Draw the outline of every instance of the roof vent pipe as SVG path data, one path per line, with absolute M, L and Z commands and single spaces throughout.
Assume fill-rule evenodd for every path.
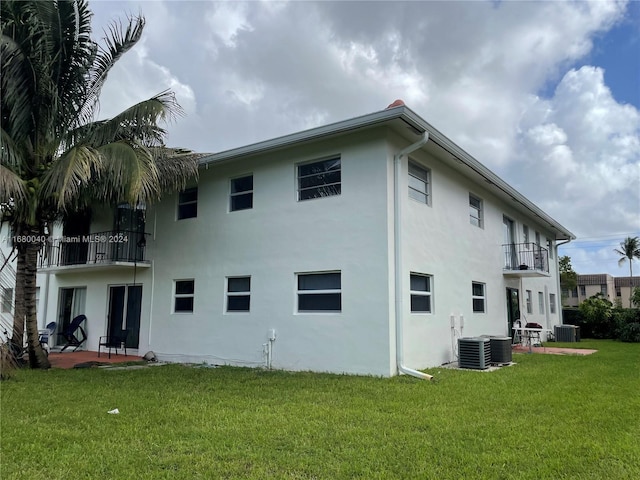
M 425 131 L 420 140 L 402 150 L 394 156 L 394 237 L 395 263 L 394 267 L 395 283 L 395 316 L 396 338 L 396 361 L 398 373 L 403 374 L 407 374 L 421 379 L 432 380 L 432 376 L 407 367 L 403 363 L 403 308 L 402 299 L 403 295 L 402 282 L 403 271 L 402 256 L 401 221 L 401 201 L 400 194 L 402 158 L 426 144 L 429 138 L 429 133 Z

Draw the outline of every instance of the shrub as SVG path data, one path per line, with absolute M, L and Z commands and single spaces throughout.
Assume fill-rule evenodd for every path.
M 606 339 L 615 338 L 616 325 L 613 319 L 613 304 L 600 293 L 599 293 L 582 302 L 579 307 L 581 313 L 585 323 L 591 326 L 591 333 L 593 338 Z
M 635 322 L 633 323 L 629 323 L 623 326 L 620 332 L 619 339 L 624 342 L 633 342 L 640 343 L 640 323 Z

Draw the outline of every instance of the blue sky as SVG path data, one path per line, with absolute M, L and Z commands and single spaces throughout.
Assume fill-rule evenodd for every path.
M 134 103 L 171 87 L 187 114 L 169 127 L 169 144 L 204 152 L 215 152 L 380 110 L 398 98 L 579 237 L 560 252 L 570 255 L 576 272 L 627 275 L 628 268 L 619 268 L 613 249 L 627 236 L 640 236 L 640 3 L 623 0 L 522 2 L 518 1 L 323 2 L 303 1 L 276 2 L 148 1 L 91 1 L 96 37 L 111 19 L 142 11 L 148 23 L 142 40 L 113 70 L 103 91 L 101 116 L 111 116 Z
M 595 42 L 593 50 L 589 57 L 588 62 L 605 68 L 605 82 L 611 89 L 616 101 L 633 104 L 636 108 L 640 108 L 640 1 L 635 1 L 628 4 L 626 16 L 613 28 Z

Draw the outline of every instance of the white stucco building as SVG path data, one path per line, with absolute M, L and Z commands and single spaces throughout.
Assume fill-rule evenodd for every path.
M 50 274 L 46 321 L 67 322 L 79 312 L 87 315 L 88 350 L 97 350 L 99 336 L 128 329 L 128 347 L 142 355 L 151 349 L 161 360 L 240 365 L 391 376 L 402 368 L 419 369 L 455 361 L 455 336 L 511 335 L 511 324 L 517 314 L 548 329 L 561 322 L 556 244 L 576 237 L 407 107 L 401 103 L 385 110 L 202 158 L 199 182 L 147 209 L 98 209 L 68 224 L 63 241 L 54 242 L 41 272 Z M 67 241 L 80 236 L 80 244 Z

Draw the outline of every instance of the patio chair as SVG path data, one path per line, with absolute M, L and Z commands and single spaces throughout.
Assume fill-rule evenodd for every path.
M 42 346 L 48 354 L 49 348 L 49 340 L 53 335 L 57 327 L 57 322 L 51 322 L 47 324 L 45 329 L 39 331 L 39 341 Z
M 74 352 L 88 339 L 85 331 L 81 325 L 88 318 L 82 314 L 75 317 L 69 325 L 60 335 L 65 339 L 67 343 L 61 350 L 62 353 L 69 347 L 75 347 L 73 350 Z
M 98 357 L 100 357 L 101 347 L 106 347 L 108 350 L 108 358 L 111 358 L 111 349 L 115 349 L 115 354 L 118 355 L 118 349 L 123 349 L 125 357 L 127 355 L 126 346 L 129 330 L 123 330 L 118 333 L 110 335 L 100 337 L 99 342 Z

